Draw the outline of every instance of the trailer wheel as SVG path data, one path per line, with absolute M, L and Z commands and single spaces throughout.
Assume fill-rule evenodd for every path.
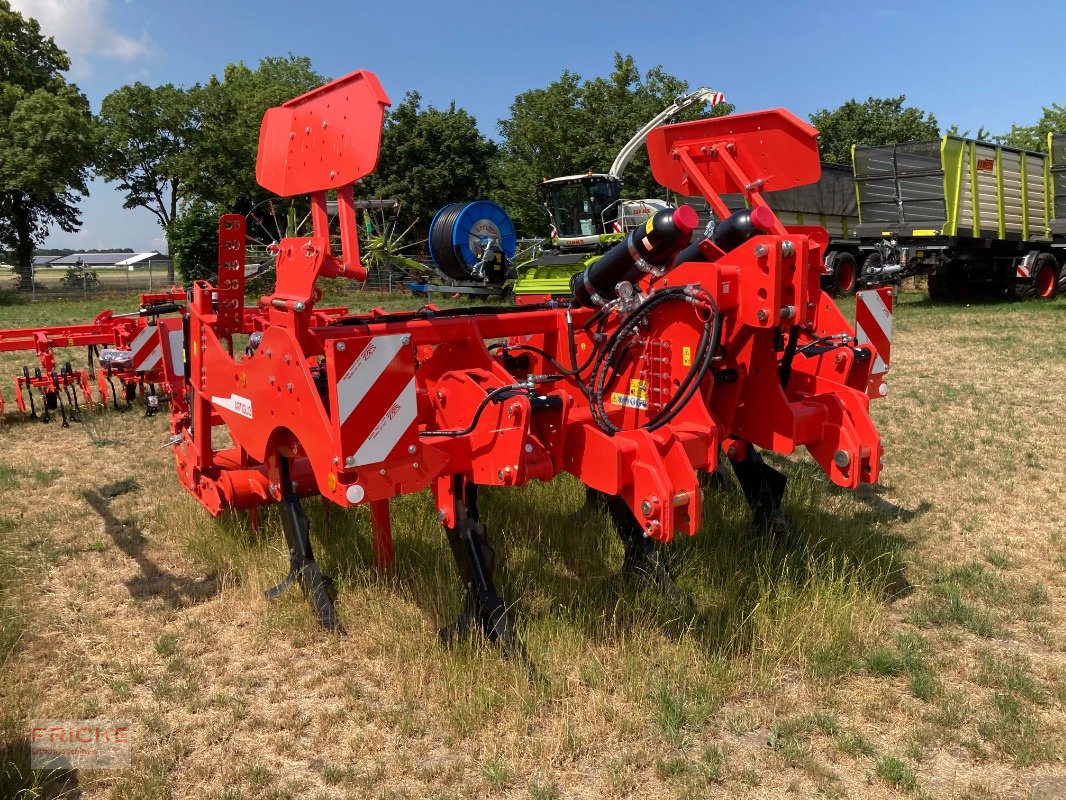
M 936 302 L 956 300 L 967 293 L 967 275 L 960 268 L 952 268 L 953 261 L 948 263 L 944 272 L 936 274 L 929 274 L 927 281 L 927 288 L 930 300 Z
M 1040 299 L 1049 300 L 1054 298 L 1058 293 L 1060 288 L 1059 284 L 1062 279 L 1057 261 L 1052 254 L 1046 253 L 1038 257 L 1034 266 L 1033 286 L 1035 296 Z
M 833 272 L 831 276 L 830 291 L 834 296 L 849 296 L 854 295 L 858 288 L 859 282 L 859 269 L 854 256 L 846 252 L 838 252 L 833 261 Z
M 950 299 L 952 295 L 950 283 L 947 276 L 934 274 L 928 276 L 927 283 L 928 294 L 931 301 L 938 302 Z

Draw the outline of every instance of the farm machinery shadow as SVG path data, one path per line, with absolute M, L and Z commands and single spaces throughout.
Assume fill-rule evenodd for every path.
M 159 598 L 174 610 L 201 603 L 217 595 L 220 583 L 215 575 L 197 579 L 172 574 L 153 561 L 146 552 L 147 537 L 135 524 L 116 515 L 112 508 L 112 503 L 117 497 L 140 489 L 135 481 L 130 479 L 83 490 L 82 496 L 91 509 L 97 513 L 103 521 L 105 532 L 119 549 L 138 566 L 141 573 L 125 582 L 131 596 L 139 600 Z

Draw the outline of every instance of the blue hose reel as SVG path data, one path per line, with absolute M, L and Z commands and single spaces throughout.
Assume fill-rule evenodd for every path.
M 502 282 L 506 263 L 513 258 L 516 248 L 516 234 L 513 222 L 502 207 L 492 201 L 481 200 L 468 203 L 454 203 L 446 206 L 436 213 L 430 225 L 428 239 L 430 256 L 441 272 L 452 279 L 466 281 Z

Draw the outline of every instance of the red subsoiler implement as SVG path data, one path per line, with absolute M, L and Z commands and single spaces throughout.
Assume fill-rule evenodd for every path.
M 723 219 L 711 236 L 689 247 L 696 214 L 687 206 L 664 210 L 574 280 L 572 298 L 504 307 L 349 314 L 315 311 L 318 277 L 366 278 L 358 250 L 353 184 L 375 167 L 387 97 L 373 73 L 359 71 L 266 112 L 260 136 L 256 178 L 263 187 L 284 197 L 310 194 L 314 235 L 281 241 L 275 290 L 245 312 L 242 218 L 222 218 L 218 286 L 195 282 L 184 313 L 184 348 L 160 354 L 171 391 L 171 440 L 180 482 L 211 514 L 279 502 L 289 550 L 289 574 L 268 596 L 299 582 L 325 629 L 340 628 L 329 585 L 315 561 L 300 497 L 317 494 L 342 507 L 366 505 L 371 513 L 376 564 L 386 570 L 393 561 L 389 501 L 399 495 L 430 488 L 465 590 L 465 608 L 450 633 L 479 628 L 507 652 L 523 653 L 507 607 L 493 584 L 494 553 L 476 503 L 478 486 L 515 487 L 568 472 L 604 498 L 625 547 L 627 565 L 669 582 L 654 545 L 697 532 L 701 518 L 700 471 L 715 471 L 724 452 L 759 522 L 779 519 L 785 477 L 761 461 L 757 447 L 787 454 L 803 444 L 835 484 L 852 489 L 878 478 L 883 450 L 867 407 L 881 389 L 888 349 L 860 339 L 819 286 L 827 234 L 818 227 L 784 227 L 762 200 L 759 191 L 811 184 L 820 174 L 815 130 L 782 109 L 666 126 L 652 133 L 647 146 L 656 180 L 681 195 L 703 194 Z M 331 251 L 326 191 L 337 192 L 341 253 Z M 752 209 L 729 215 L 720 195 L 743 192 Z M 214 450 L 211 429 L 226 426 L 233 447 Z M 888 324 L 887 295 L 871 295 L 867 301 Z M 261 331 L 242 354 L 232 338 L 250 329 Z

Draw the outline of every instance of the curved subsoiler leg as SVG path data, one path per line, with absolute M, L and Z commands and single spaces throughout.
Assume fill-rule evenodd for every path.
M 516 634 L 514 626 L 505 604 L 494 585 L 493 577 L 496 555 L 488 540 L 487 531 L 478 514 L 476 485 L 461 476 L 455 476 L 453 487 L 455 502 L 455 527 L 445 528 L 449 546 L 454 557 L 459 575 L 464 587 L 464 605 L 457 621 L 439 631 L 445 643 L 465 635 L 476 625 L 490 641 L 500 646 L 506 657 L 516 656 L 530 666 L 528 654 Z
M 289 550 L 290 569 L 281 583 L 265 592 L 267 599 L 274 600 L 297 581 L 312 604 L 319 623 L 324 630 L 343 633 L 331 593 L 331 580 L 322 574 L 321 570 L 314 558 L 310 540 L 310 525 L 299 499 L 293 490 L 288 459 L 279 456 L 280 468 L 280 484 L 282 496 L 282 522 Z
M 778 535 L 789 536 L 793 534 L 793 525 L 783 510 L 782 503 L 787 483 L 787 476 L 767 464 L 753 445 L 744 441 L 737 449 L 737 452 L 729 457 L 730 464 L 747 502 L 752 511 L 752 527 L 758 529 L 764 529 Z
M 682 596 L 667 567 L 661 550 L 656 547 L 655 541 L 646 535 L 629 506 L 621 496 L 609 496 L 590 489 L 587 494 L 587 504 L 594 504 L 607 510 L 616 532 L 623 543 L 624 557 L 621 574 L 624 579 L 628 580 L 634 577 L 646 577 L 651 579 L 660 590 L 674 601 L 680 601 Z M 592 495 L 599 495 L 594 501 Z

